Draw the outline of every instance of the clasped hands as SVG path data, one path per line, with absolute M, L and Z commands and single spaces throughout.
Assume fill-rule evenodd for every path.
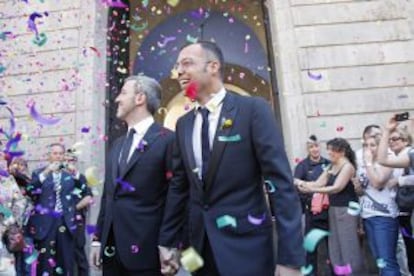
M 180 252 L 175 248 L 170 248 L 162 246 L 158 246 L 159 250 L 159 255 L 161 267 L 161 272 L 162 274 L 167 276 L 171 276 L 175 275 L 178 271 L 180 267 Z
M 294 181 L 294 185 L 298 188 L 300 192 L 305 193 L 311 193 L 313 192 L 312 188 L 310 184 L 302 180 L 295 178 Z

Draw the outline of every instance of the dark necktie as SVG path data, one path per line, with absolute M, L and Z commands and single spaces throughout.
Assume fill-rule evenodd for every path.
M 210 152 L 209 131 L 209 123 L 208 119 L 209 111 L 207 108 L 200 108 L 199 110 L 202 116 L 203 121 L 202 122 L 201 137 L 202 143 L 202 179 L 204 179 L 206 175 L 208 168 L 208 164 L 210 156 Z
M 132 146 L 133 138 L 135 133 L 135 129 L 131 128 L 128 133 L 127 136 L 127 137 L 124 141 L 121 151 L 120 159 L 119 164 L 119 170 L 120 174 L 126 167 L 131 146 Z

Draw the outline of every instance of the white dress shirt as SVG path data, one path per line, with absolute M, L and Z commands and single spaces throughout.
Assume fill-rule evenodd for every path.
M 208 120 L 209 122 L 209 140 L 210 150 L 212 149 L 215 135 L 218 123 L 220 116 L 223 103 L 226 93 L 226 91 L 223 86 L 217 94 L 213 94 L 212 98 L 203 106 L 209 110 Z M 192 139 L 193 144 L 193 148 L 196 166 L 197 172 L 200 180 L 202 176 L 202 143 L 201 138 L 202 121 L 203 121 L 201 113 L 197 111 L 199 107 L 204 107 L 196 103 L 195 108 L 196 115 L 194 123 Z
M 127 164 L 133 153 L 135 149 L 137 149 L 140 142 L 143 138 L 145 134 L 153 123 L 154 123 L 154 119 L 151 115 L 133 126 L 128 128 L 128 133 L 132 127 L 135 131 L 133 138 L 133 140 L 129 153 L 127 161 Z

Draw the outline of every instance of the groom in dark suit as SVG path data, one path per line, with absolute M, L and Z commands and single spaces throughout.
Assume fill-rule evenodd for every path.
M 154 122 L 153 115 L 159 107 L 161 94 L 161 87 L 154 79 L 141 75 L 128 77 L 115 101 L 118 105 L 117 116 L 128 124 L 128 134 L 116 140 L 107 158 L 105 181 L 97 227 L 97 232 L 91 249 L 91 261 L 96 266 L 100 267 L 102 257 L 103 275 L 132 275 L 153 276 L 161 274 L 157 248 L 159 228 L 162 220 L 170 172 L 169 155 L 172 151 L 173 133 Z
M 197 271 L 197 275 L 213 275 L 261 276 L 274 275 L 276 267 L 278 275 L 290 276 L 301 275 L 299 269 L 304 263 L 304 253 L 301 235 L 301 208 L 299 198 L 292 183 L 291 170 L 285 153 L 281 135 L 278 129 L 270 106 L 261 98 L 239 96 L 225 89 L 222 82 L 224 65 L 223 56 L 217 45 L 210 42 L 200 42 L 183 47 L 180 52 L 175 67 L 181 88 L 187 91 L 192 88 L 190 95 L 195 95 L 196 107 L 177 121 L 176 136 L 173 157 L 173 176 L 170 185 L 165 214 L 160 233 L 160 257 L 163 274 L 171 275 L 177 270 L 177 264 L 171 256 L 174 248 L 178 242 L 179 232 L 185 219 L 185 208 L 189 209 L 188 222 L 189 242 L 204 260 L 204 266 Z M 277 265 L 274 264 L 272 233 L 272 212 L 275 216 L 278 241 Z M 263 185 L 267 188 L 272 209 L 269 210 Z

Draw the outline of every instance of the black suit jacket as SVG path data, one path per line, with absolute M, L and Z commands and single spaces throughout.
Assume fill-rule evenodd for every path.
M 192 135 L 195 116 L 195 112 L 190 112 L 179 119 L 176 129 L 176 140 L 173 157 L 173 178 L 170 184 L 165 216 L 160 234 L 160 245 L 172 246 L 176 244 L 180 228 L 184 220 L 183 215 L 188 201 L 189 205 L 189 234 L 190 244 L 200 253 L 202 249 L 205 235 L 208 235 L 217 266 L 221 275 L 273 275 L 275 267 L 272 246 L 272 230 L 271 215 L 267 205 L 263 187 L 263 180 L 270 180 L 277 190 L 269 195 L 276 218 L 278 242 L 278 263 L 298 267 L 304 264 L 304 251 L 302 247 L 301 226 L 301 208 L 299 198 L 292 183 L 291 170 L 286 156 L 282 139 L 270 107 L 263 99 L 255 97 L 244 97 L 228 92 L 224 100 L 215 136 L 206 180 L 202 182 L 197 178 L 192 142 Z M 224 216 L 229 216 L 235 219 L 237 226 L 218 227 L 218 221 Z M 262 223 L 255 223 L 251 218 L 266 218 Z M 232 123 L 222 124 L 228 118 Z
M 123 265 L 130 270 L 139 270 L 160 269 L 158 253 L 158 234 L 164 210 L 166 192 L 167 194 L 170 167 L 169 163 L 174 136 L 172 132 L 154 122 L 144 136 L 147 145 L 143 148 L 135 150 L 128 163 L 123 175 L 118 175 L 118 164 L 121 148 L 126 136 L 121 137 L 116 140 L 107 159 L 106 175 L 97 226 L 98 231 L 97 235 L 102 245 L 102 250 L 108 245 L 111 226 L 113 231 L 117 252 Z
M 56 194 L 54 190 L 54 185 L 52 173 L 48 174 L 44 182 L 40 182 L 39 175 L 44 169 L 44 168 L 32 172 L 32 180 L 28 188 L 28 192 L 34 199 L 34 212 L 30 217 L 28 227 L 30 233 L 37 240 L 43 240 L 48 235 L 56 235 L 53 233 L 49 233 L 56 216 L 53 214 L 56 200 Z M 76 230 L 75 215 L 76 209 L 76 205 L 85 189 L 86 185 L 86 181 L 82 183 L 82 179 L 76 179 L 69 173 L 63 170 L 62 169 L 61 182 L 62 189 L 60 194 L 62 204 L 63 214 L 65 224 L 71 234 Z

